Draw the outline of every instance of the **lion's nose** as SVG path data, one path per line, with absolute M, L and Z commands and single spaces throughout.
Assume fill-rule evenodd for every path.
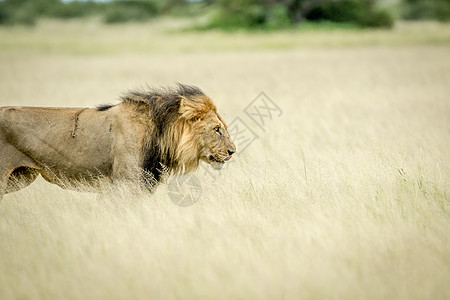
M 235 151 L 229 150 L 228 149 L 228 154 L 231 155 L 235 153 Z

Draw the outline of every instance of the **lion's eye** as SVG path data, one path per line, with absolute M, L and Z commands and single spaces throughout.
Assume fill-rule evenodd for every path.
M 215 127 L 214 130 L 215 132 L 221 135 L 223 134 L 220 132 L 220 127 Z

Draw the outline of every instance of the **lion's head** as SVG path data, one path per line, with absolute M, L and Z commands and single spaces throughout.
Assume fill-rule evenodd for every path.
M 230 160 L 232 156 L 236 151 L 236 148 L 228 132 L 226 123 L 215 111 L 211 111 L 205 115 L 203 121 L 203 130 L 201 134 L 201 138 L 203 147 L 200 153 L 200 158 L 210 164 L 216 169 L 222 168 L 226 161 Z
M 185 121 L 186 126 L 182 140 L 195 141 L 197 160 L 202 160 L 211 165 L 216 169 L 222 168 L 226 161 L 230 160 L 232 156 L 237 150 L 228 132 L 226 123 L 218 113 L 216 108 L 211 99 L 205 95 L 197 88 L 180 85 L 180 89 L 185 92 L 190 91 L 187 95 L 181 97 L 179 113 L 181 114 L 181 119 Z M 179 151 L 183 152 L 183 145 L 181 142 Z
M 200 159 L 204 161 L 216 169 L 220 169 L 232 156 L 236 152 L 236 148 L 228 133 L 226 123 L 217 112 L 216 107 L 210 98 L 197 87 L 179 84 L 177 89 L 152 90 L 147 92 L 132 92 L 122 97 L 123 103 L 133 105 L 135 110 L 148 115 L 148 131 L 143 144 L 143 168 L 154 176 L 159 181 L 162 166 L 175 173 L 192 171 L 198 167 Z

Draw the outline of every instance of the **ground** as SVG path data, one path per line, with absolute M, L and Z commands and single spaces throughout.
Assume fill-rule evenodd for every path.
M 203 166 L 187 180 L 160 186 L 154 195 L 137 196 L 127 191 L 112 198 L 64 190 L 39 179 L 28 188 L 5 196 L 0 205 L 0 294 L 2 299 L 300 299 L 450 299 L 450 293 L 450 133 L 450 31 L 448 25 L 435 23 L 399 24 L 393 31 L 317 30 L 260 33 L 180 32 L 165 23 L 106 27 L 95 22 L 65 23 L 46 21 L 33 28 L 0 28 L 0 105 L 87 106 L 117 102 L 118 96 L 129 89 L 173 84 L 179 82 L 197 85 L 213 98 L 219 110 L 236 135 L 237 153 L 225 170 L 219 172 Z

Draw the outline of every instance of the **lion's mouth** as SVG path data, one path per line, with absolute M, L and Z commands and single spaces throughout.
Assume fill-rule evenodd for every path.
M 221 163 L 222 163 L 222 164 L 231 159 L 231 155 L 227 156 L 221 160 L 217 159 L 212 155 L 211 154 L 209 158 L 210 160 L 211 161 Z

